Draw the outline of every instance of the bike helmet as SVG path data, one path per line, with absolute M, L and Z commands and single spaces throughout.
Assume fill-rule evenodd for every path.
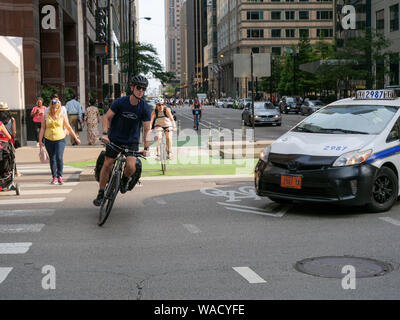
M 132 85 L 141 85 L 146 87 L 147 88 L 149 83 L 146 77 L 145 77 L 141 75 L 135 75 L 137 76 L 133 76 L 130 83 Z
M 156 100 L 154 101 L 156 105 L 159 104 L 165 104 L 165 100 L 162 98 L 156 98 L 158 99 L 154 99 Z

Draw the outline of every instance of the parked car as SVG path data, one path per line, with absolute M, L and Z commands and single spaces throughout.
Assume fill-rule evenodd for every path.
M 276 108 L 273 103 L 269 102 L 254 102 L 254 124 L 274 124 L 281 127 L 281 113 Z M 251 102 L 246 105 L 246 106 L 242 114 L 242 119 L 246 125 L 252 126 L 252 113 Z
M 325 105 L 322 101 L 318 100 L 305 100 L 302 105 L 300 111 L 302 115 L 309 115 L 325 106 Z
M 215 106 L 218 108 L 223 108 L 224 103 L 223 99 L 218 99 L 220 100 L 216 100 Z
M 283 112 L 286 114 L 288 114 L 290 112 L 294 112 L 297 114 L 299 113 L 301 105 L 301 101 L 299 97 L 283 97 L 280 104 L 280 110 L 282 114 Z
M 233 108 L 234 100 L 232 98 L 228 98 L 224 100 L 224 106 L 222 107 L 227 108 Z

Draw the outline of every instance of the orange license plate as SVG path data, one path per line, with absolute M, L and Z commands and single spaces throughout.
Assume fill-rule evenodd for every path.
M 302 185 L 302 177 L 300 176 L 291 176 L 281 175 L 281 186 L 282 188 L 286 188 L 301 189 Z

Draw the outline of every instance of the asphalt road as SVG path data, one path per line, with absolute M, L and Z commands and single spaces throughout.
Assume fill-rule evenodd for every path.
M 218 128 L 218 124 L 222 128 L 226 128 L 231 130 L 236 129 L 241 129 L 242 127 L 241 115 L 244 110 L 220 108 L 216 108 L 213 106 L 206 106 L 203 111 L 202 120 L 200 124 L 200 129 L 208 129 L 210 123 L 212 128 Z M 255 129 L 256 133 L 256 140 L 263 140 L 276 139 L 283 134 L 292 128 L 298 123 L 306 117 L 304 116 L 298 115 L 291 113 L 293 114 L 282 114 L 282 126 L 264 125 L 257 125 Z M 189 107 L 186 105 L 183 107 L 174 108 L 177 116 L 177 120 L 181 120 L 182 129 L 189 128 L 193 129 L 193 116 Z M 247 129 L 251 129 L 251 127 L 244 127 Z
M 400 233 L 399 203 L 389 212 L 382 214 L 368 214 L 359 209 L 349 209 L 332 206 L 295 204 L 291 206 L 275 205 L 265 198 L 254 196 L 252 179 L 244 179 L 143 181 L 143 186 L 125 195 L 119 195 L 110 217 L 103 228 L 96 226 L 98 210 L 91 203 L 97 192 L 97 184 L 93 182 L 78 182 L 73 174 L 65 177 L 70 181 L 64 186 L 50 186 L 42 179 L 27 183 L 22 178 L 22 189 L 25 193 L 17 199 L 14 194 L 0 194 L 0 299 L 173 299 L 241 299 L 400 299 L 399 249 Z M 376 259 L 391 264 L 393 270 L 383 276 L 357 279 L 355 290 L 343 290 L 342 279 L 328 279 L 300 273 L 293 267 L 299 260 L 320 256 L 352 256 Z M 44 290 L 53 284 L 55 289 Z

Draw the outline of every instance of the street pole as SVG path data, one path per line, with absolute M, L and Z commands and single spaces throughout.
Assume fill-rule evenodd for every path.
M 107 3 L 108 11 L 108 61 L 108 82 L 109 86 L 108 95 L 109 97 L 108 102 L 108 106 L 112 105 L 111 104 L 113 88 L 112 87 L 112 21 L 111 0 L 108 0 L 108 5 Z
M 133 19 L 132 26 L 133 39 L 132 46 L 132 59 L 133 75 L 136 75 L 136 39 L 135 35 L 136 19 Z
M 128 45 L 128 70 L 127 89 L 127 90 L 130 95 L 130 88 L 129 83 L 131 78 L 132 72 L 132 63 L 131 59 L 132 51 L 132 42 L 131 44 L 132 38 L 132 31 L 131 27 L 132 21 L 132 4 L 133 0 L 130 0 L 129 3 L 129 20 Z
M 296 76 L 296 53 L 293 53 L 293 64 L 294 80 L 294 96 L 296 96 L 297 91 Z
M 254 71 L 253 52 L 251 52 L 251 72 L 252 94 L 252 118 L 253 136 L 253 140 L 255 143 L 255 119 L 254 102 Z

